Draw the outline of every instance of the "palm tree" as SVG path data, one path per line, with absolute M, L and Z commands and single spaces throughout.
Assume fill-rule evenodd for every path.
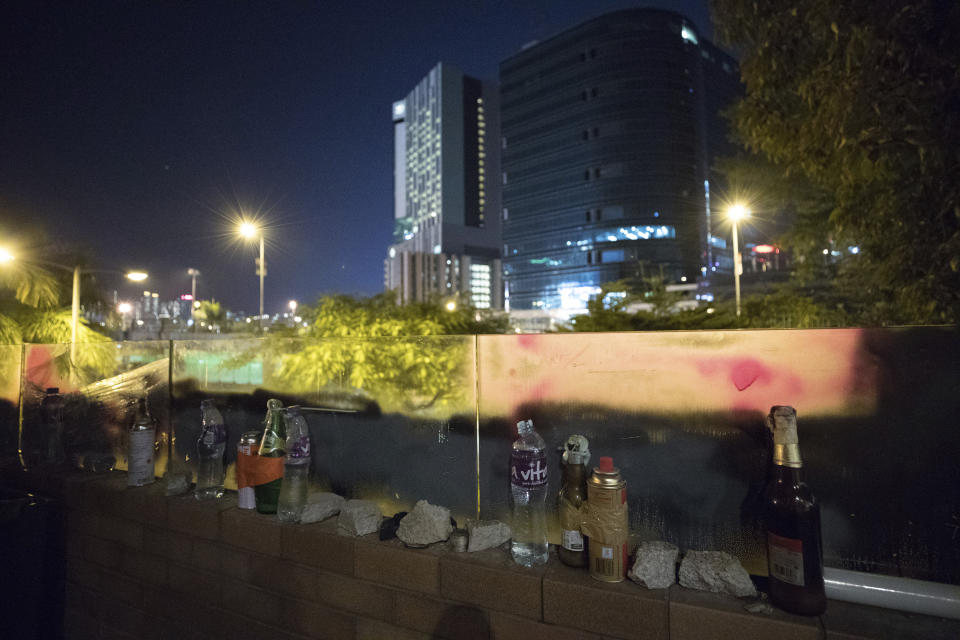
M 0 261 L 0 344 L 15 345 L 24 343 L 45 344 L 65 344 L 71 342 L 71 313 L 69 308 L 60 307 L 63 285 L 55 275 L 41 266 L 8 255 L 6 260 Z M 103 348 L 109 339 L 80 322 L 76 341 L 84 347 L 77 349 L 76 360 L 71 362 L 65 351 L 57 354 L 57 366 L 66 372 L 77 373 L 83 369 L 102 370 L 112 368 L 112 355 Z M 4 237 L 12 237 L 6 234 L 0 234 Z

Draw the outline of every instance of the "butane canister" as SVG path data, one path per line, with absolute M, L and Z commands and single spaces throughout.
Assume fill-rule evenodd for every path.
M 244 509 L 255 509 L 255 496 L 252 484 L 248 484 L 249 480 L 248 475 L 251 471 L 250 466 L 256 462 L 259 450 L 261 434 L 257 431 L 249 431 L 242 435 L 237 446 L 237 461 L 238 507 Z
M 626 498 L 626 482 L 621 478 L 619 470 L 614 467 L 612 457 L 601 457 L 587 485 L 588 505 L 587 514 L 584 521 L 584 532 L 589 538 L 589 564 L 591 577 L 601 581 L 619 582 L 625 579 L 627 569 L 628 509 Z

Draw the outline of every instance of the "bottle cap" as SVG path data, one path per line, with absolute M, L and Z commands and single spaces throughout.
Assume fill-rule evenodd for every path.
M 532 420 L 528 420 L 524 421 L 519 421 L 517 424 L 517 429 L 518 435 L 524 435 L 529 433 L 533 431 L 533 424 Z
M 775 444 L 798 444 L 797 431 L 797 421 L 796 412 L 793 407 L 784 405 L 776 405 L 771 408 L 766 420 L 766 424 L 772 433 Z
M 581 464 L 585 465 L 589 463 L 590 455 L 588 439 L 581 435 L 572 435 L 567 439 L 562 456 L 563 464 Z
M 59 393 L 59 388 L 57 387 L 48 387 L 50 388 L 46 388 L 46 393 L 49 394 L 55 394 Z
M 602 472 L 613 472 L 614 470 L 613 457 L 600 457 L 598 469 Z

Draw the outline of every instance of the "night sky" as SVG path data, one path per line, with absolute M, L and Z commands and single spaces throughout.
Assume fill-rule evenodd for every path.
M 230 309 L 256 312 L 258 293 L 253 244 L 240 242 L 233 231 L 240 208 L 267 222 L 266 312 L 279 312 L 290 298 L 309 304 L 325 293 L 373 294 L 382 290 L 382 262 L 391 239 L 393 212 L 391 103 L 403 97 L 440 59 L 484 79 L 496 79 L 498 63 L 532 40 L 546 38 L 591 17 L 620 8 L 655 6 L 683 12 L 709 37 L 707 0 L 638 3 L 612 0 L 356 2 L 128 1 L 0 2 L 0 221 L 14 213 L 42 224 L 51 240 L 92 254 L 98 266 L 121 269 L 140 267 L 151 272 L 149 287 L 167 300 L 190 290 L 187 267 L 199 268 L 198 296 L 219 299 Z M 120 295 L 129 298 L 145 287 L 124 285 Z

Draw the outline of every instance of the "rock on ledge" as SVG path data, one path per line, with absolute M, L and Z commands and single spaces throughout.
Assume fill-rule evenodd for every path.
M 689 588 L 719 593 L 726 593 L 738 597 L 757 596 L 757 591 L 747 572 L 736 558 L 724 552 L 716 551 L 688 551 L 682 561 L 679 574 L 681 586 Z
M 636 552 L 636 559 L 628 575 L 631 580 L 649 589 L 661 589 L 668 588 L 676 582 L 676 563 L 679 552 L 678 546 L 662 541 L 648 541 L 640 544 Z
M 413 510 L 401 519 L 397 533 L 397 537 L 407 545 L 416 546 L 423 546 L 447 540 L 453 531 L 453 526 L 450 520 L 450 512 L 447 508 L 430 504 L 425 500 L 419 500 Z
M 348 500 L 342 504 L 337 522 L 338 533 L 342 535 L 355 536 L 361 536 L 376 532 L 380 528 L 381 516 L 379 508 L 375 502 L 366 500 Z
M 510 539 L 511 535 L 511 528 L 506 524 L 496 520 L 487 520 L 483 521 L 467 520 L 466 527 L 468 535 L 468 542 L 467 551 L 472 552 L 480 551 L 497 547 Z
M 308 501 L 304 508 L 300 522 L 306 524 L 320 522 L 340 513 L 341 508 L 345 501 L 343 497 L 333 493 L 316 493 L 309 496 Z

